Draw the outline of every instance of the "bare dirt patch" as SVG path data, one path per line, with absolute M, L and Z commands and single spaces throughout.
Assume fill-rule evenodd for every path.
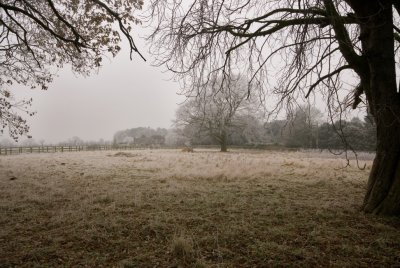
M 119 157 L 135 157 L 139 155 L 137 154 L 136 154 L 128 152 L 118 152 L 112 155 L 108 155 L 110 156 Z
M 0 157 L 0 267 L 64 266 L 69 267 L 83 266 L 94 267 L 239 267 L 292 266 L 395 266 L 400 264 L 400 220 L 395 218 L 379 218 L 359 212 L 371 163 L 366 159 L 366 170 L 358 170 L 354 164 L 344 170 L 345 161 L 331 155 L 312 152 L 289 152 L 234 151 L 224 154 L 208 150 L 196 150 L 196 154 L 183 154 L 178 150 L 131 151 L 128 156 L 108 157 L 110 152 L 80 152 L 24 155 Z

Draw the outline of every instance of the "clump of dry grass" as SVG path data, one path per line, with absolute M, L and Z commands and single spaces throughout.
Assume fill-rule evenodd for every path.
M 178 236 L 173 238 L 171 248 L 172 246 L 172 252 L 173 256 L 177 259 L 180 264 L 189 264 L 193 262 L 194 260 L 194 256 L 193 241 L 190 239 L 186 237 L 182 236 Z
M 194 253 L 193 250 L 193 242 L 189 239 L 188 238 L 181 236 L 177 236 L 179 237 L 174 237 L 172 243 L 172 252 L 175 256 L 176 258 L 181 260 L 190 259 L 192 258 Z
M 223 154 L 210 150 L 196 150 L 196 154 L 183 154 L 178 150 L 142 150 L 131 152 L 135 157 L 107 157 L 109 152 L 79 152 L 12 156 L 0 157 L 0 266 L 10 267 L 56 266 L 121 267 L 170 267 L 174 265 L 185 267 L 337 266 L 395 266 L 399 264 L 400 248 L 400 220 L 396 218 L 379 218 L 361 213 L 358 208 L 362 202 L 371 161 L 365 158 L 366 170 L 358 170 L 352 161 L 352 167 L 343 169 L 345 161 L 332 155 L 309 152 L 232 151 Z

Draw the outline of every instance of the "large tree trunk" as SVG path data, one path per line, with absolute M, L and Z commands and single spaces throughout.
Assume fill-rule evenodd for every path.
M 392 13 L 392 1 L 386 0 L 381 1 L 355 1 L 359 6 L 355 6 L 356 15 L 364 20 L 361 24 L 361 38 L 363 49 L 363 56 L 368 64 L 367 71 L 361 75 L 361 82 L 367 97 L 371 113 L 374 117 L 377 127 L 377 144 L 376 155 L 368 182 L 367 191 L 364 201 L 363 210 L 368 213 L 391 215 L 400 215 L 400 95 L 397 91 L 394 54 L 393 22 Z
M 222 136 L 221 134 L 220 145 L 220 151 L 223 152 L 227 152 L 227 136 L 225 132 L 223 132 Z
M 386 113 L 378 115 L 377 124 L 377 147 L 376 154 L 368 182 L 367 191 L 364 201 L 363 210 L 368 213 L 388 215 L 400 215 L 400 126 L 399 119 L 394 116 L 392 111 L 387 110 Z

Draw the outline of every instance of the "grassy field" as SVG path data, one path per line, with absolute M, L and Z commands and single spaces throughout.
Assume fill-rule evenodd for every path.
M 344 168 L 345 161 L 330 154 L 309 152 L 232 151 L 226 154 L 206 149 L 187 154 L 177 150 L 144 150 L 119 152 L 80 152 L 21 155 L 0 157 L 0 267 L 225 267 L 315 266 L 350 267 L 379 267 L 400 266 L 400 218 L 380 218 L 359 212 L 371 163 L 371 155 L 362 156 L 361 164 L 366 164 L 365 170 L 359 170 L 353 161 L 351 167 Z

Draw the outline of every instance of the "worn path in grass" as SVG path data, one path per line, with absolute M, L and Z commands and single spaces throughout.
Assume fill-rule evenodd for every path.
M 297 152 L 293 153 L 250 151 L 234 151 L 227 153 L 212 151 L 197 151 L 193 153 L 183 153 L 179 151 L 151 150 L 122 152 L 82 152 L 23 155 L 0 157 L 0 267 L 19 266 L 24 267 L 45 266 L 134 267 L 255 267 L 278 266 L 365 266 L 400 266 L 400 220 L 395 218 L 379 218 L 359 212 L 371 163 L 370 157 L 366 156 L 366 170 L 360 170 L 354 165 L 344 169 L 345 161 L 326 153 Z

